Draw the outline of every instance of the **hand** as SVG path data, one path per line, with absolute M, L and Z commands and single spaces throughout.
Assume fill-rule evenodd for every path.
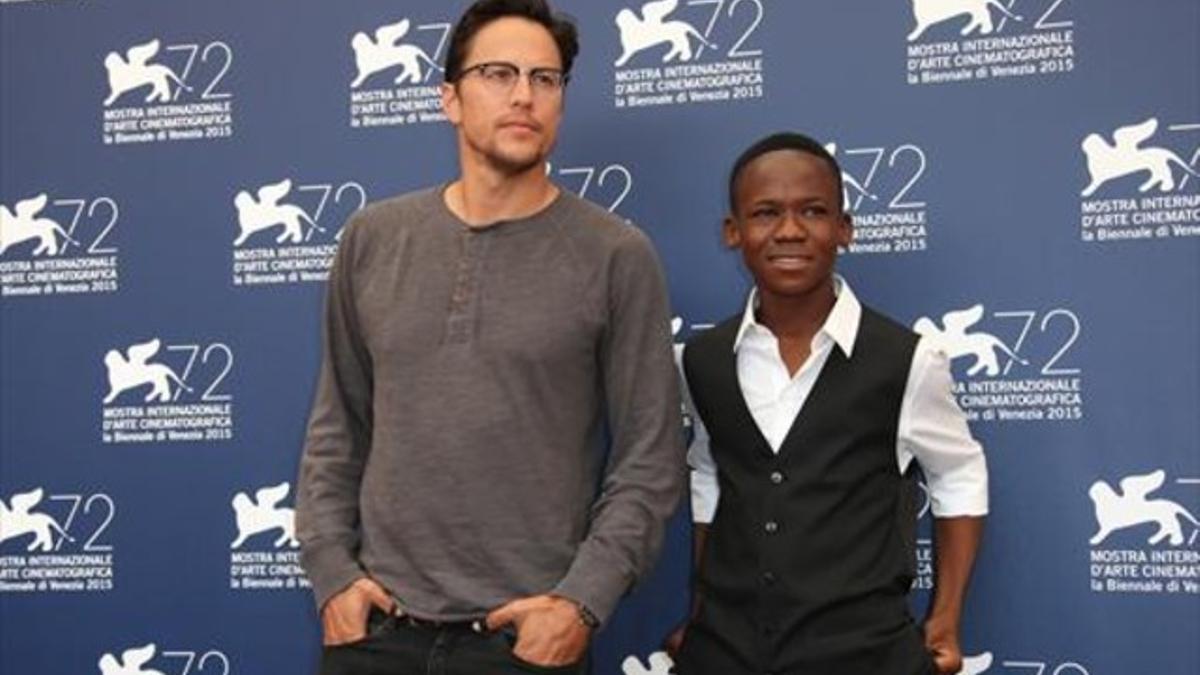
M 364 577 L 358 579 L 345 589 L 328 600 L 322 610 L 321 614 L 323 633 L 323 644 L 327 646 L 340 645 L 363 639 L 366 635 L 367 618 L 372 605 L 391 614 L 395 608 L 395 602 L 382 586 L 370 578 Z
M 962 655 L 956 627 L 932 617 L 924 624 L 925 642 L 925 647 L 932 657 L 939 673 L 946 675 L 952 675 L 960 672 L 963 665 Z
M 673 630 L 664 640 L 662 647 L 673 660 L 676 660 L 685 638 L 687 630 L 690 624 L 690 619 L 682 623 Z
M 516 628 L 517 640 L 512 654 L 519 659 L 538 666 L 553 667 L 569 665 L 581 661 L 590 639 L 591 629 L 580 621 L 578 609 L 574 602 L 560 597 L 549 595 L 538 595 L 512 601 L 492 611 L 486 618 L 488 630 L 495 630 L 510 624 Z

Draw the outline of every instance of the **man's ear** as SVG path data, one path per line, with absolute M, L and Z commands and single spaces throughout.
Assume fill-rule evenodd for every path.
M 739 248 L 741 244 L 741 233 L 736 220 L 731 213 L 724 218 L 722 226 L 722 239 L 725 246 L 729 248 Z
M 853 221 L 853 217 L 852 213 L 844 211 L 841 217 L 841 224 L 838 233 L 838 246 L 842 248 L 848 248 L 853 239 L 854 234 Z
M 443 83 L 440 88 L 441 100 L 443 111 L 452 125 L 457 126 L 461 119 L 461 105 L 456 86 L 454 83 Z

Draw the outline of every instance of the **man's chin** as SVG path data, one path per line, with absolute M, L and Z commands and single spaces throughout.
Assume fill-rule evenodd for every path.
M 781 298 L 804 298 L 824 293 L 826 288 L 831 284 L 831 275 L 809 274 L 795 274 L 793 275 L 772 275 L 758 280 L 759 285 L 765 287 L 767 291 Z
M 489 154 L 487 158 L 490 164 L 500 172 L 510 175 L 522 174 L 534 169 L 544 170 L 545 157 L 532 152 L 527 153 L 499 153 Z

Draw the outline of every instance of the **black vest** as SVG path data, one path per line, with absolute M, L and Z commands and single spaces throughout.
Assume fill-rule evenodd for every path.
M 680 659 L 680 674 L 795 673 L 830 675 L 882 675 L 927 672 L 929 663 L 906 605 L 913 577 L 915 532 L 914 482 L 899 473 L 896 452 L 898 420 L 917 335 L 864 307 L 851 359 L 835 345 L 810 394 L 776 455 L 760 432 L 740 392 L 733 343 L 742 317 L 735 317 L 689 341 L 684 356 L 685 373 L 695 406 L 709 433 L 720 489 L 718 508 L 709 533 L 698 582 L 703 606 L 688 634 Z

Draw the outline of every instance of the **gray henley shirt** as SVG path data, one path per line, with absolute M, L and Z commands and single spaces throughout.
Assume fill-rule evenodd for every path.
M 303 563 L 320 605 L 365 573 L 384 585 L 413 616 L 443 620 L 473 619 L 516 597 L 551 592 L 575 600 L 605 620 L 634 581 L 649 571 L 661 544 L 664 526 L 680 497 L 686 470 L 665 283 L 653 246 L 639 229 L 564 190 L 551 205 L 531 217 L 471 229 L 446 208 L 439 187 L 375 203 L 355 214 L 347 225 L 329 278 L 322 364 L 301 463 L 296 516 Z

